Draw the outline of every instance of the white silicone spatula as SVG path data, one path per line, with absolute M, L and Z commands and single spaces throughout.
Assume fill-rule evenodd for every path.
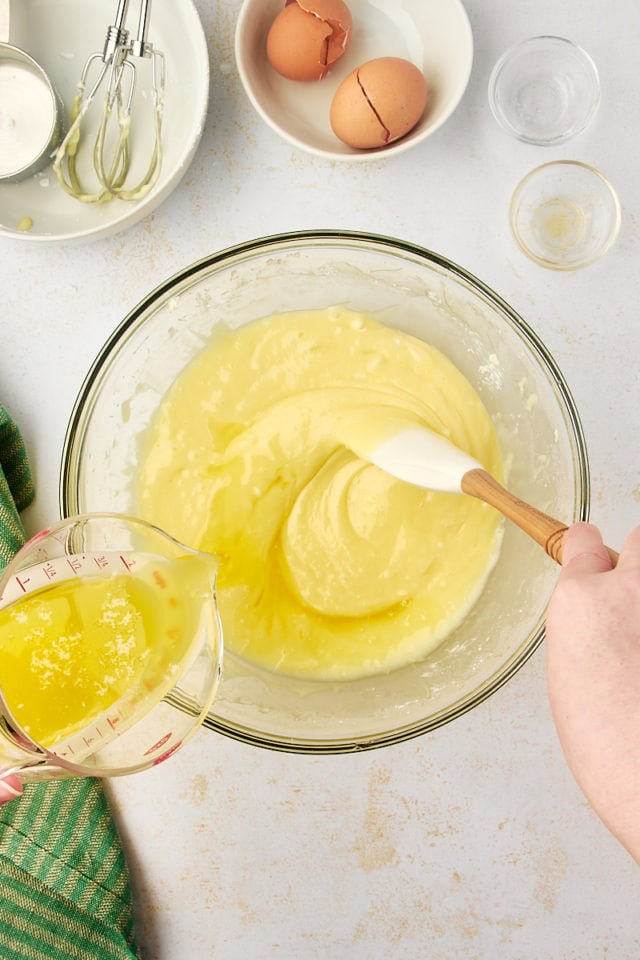
M 354 450 L 361 458 L 367 460 L 399 479 L 423 488 L 441 492 L 462 493 L 475 497 L 493 506 L 530 536 L 559 564 L 562 560 L 562 541 L 567 525 L 551 517 L 516 497 L 505 488 L 475 460 L 444 438 L 423 427 L 411 427 L 401 430 L 367 450 Z M 607 548 L 615 566 L 618 558 L 617 552 Z

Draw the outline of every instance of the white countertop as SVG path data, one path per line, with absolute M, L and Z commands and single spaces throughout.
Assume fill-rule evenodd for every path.
M 429 247 L 473 272 L 506 299 L 540 335 L 559 363 L 579 407 L 591 455 L 593 517 L 614 547 L 638 519 L 640 499 L 639 381 L 640 225 L 638 41 L 640 10 L 637 0 L 465 0 L 475 38 L 475 60 L 468 91 L 452 119 L 426 143 L 392 160 L 351 166 L 326 162 L 294 150 L 260 122 L 240 88 L 233 61 L 233 35 L 239 0 L 195 0 L 207 34 L 211 59 L 211 101 L 206 131 L 192 166 L 173 195 L 153 214 L 121 235 L 78 246 L 42 246 L 0 238 L 0 273 L 3 295 L 0 350 L 0 399 L 18 420 L 30 450 L 38 488 L 37 501 L 25 517 L 30 533 L 58 516 L 58 470 L 66 423 L 84 375 L 111 330 L 148 291 L 183 265 L 230 244 L 292 228 L 342 228 L 384 233 Z M 640 872 L 590 810 L 563 763 L 546 704 L 543 648 L 509 683 L 480 707 L 431 735 L 392 747 L 355 756 L 303 757 L 255 749 L 204 730 L 166 765 L 108 785 L 129 852 L 137 906 L 139 935 L 147 960 L 372 960 L 450 960 L 635 960 L 640 954 Z M 587 48 L 601 71 L 602 106 L 590 129 L 562 148 L 538 148 L 510 139 L 493 120 L 485 97 L 489 73 L 499 54 L 519 39 L 543 32 L 565 36 Z M 557 158 L 581 159 L 601 169 L 617 187 L 624 212 L 617 245 L 597 264 L 569 275 L 547 271 L 527 261 L 510 236 L 507 217 L 510 194 L 521 177 L 540 162 Z

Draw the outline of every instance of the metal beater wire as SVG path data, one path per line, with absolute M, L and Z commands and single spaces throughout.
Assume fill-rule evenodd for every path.
M 151 0 L 141 0 L 137 36 L 132 42 L 124 25 L 130 0 L 119 0 L 115 21 L 108 29 L 103 52 L 91 54 L 85 63 L 71 108 L 70 127 L 55 155 L 54 169 L 63 188 L 73 197 L 86 203 L 101 203 L 115 197 L 130 201 L 142 199 L 152 188 L 159 177 L 162 161 L 161 137 L 164 102 L 165 67 L 163 54 L 147 41 L 151 4 Z M 135 186 L 125 186 L 131 163 L 131 113 L 136 84 L 136 69 L 130 57 L 150 59 L 152 78 L 152 100 L 154 116 L 154 141 L 150 161 L 144 176 Z M 93 165 L 100 187 L 97 191 L 90 191 L 82 184 L 77 168 L 77 157 L 84 144 L 82 125 L 88 109 L 95 100 L 100 89 L 106 87 L 103 109 L 93 149 Z M 87 93 L 89 73 L 98 61 L 100 66 L 97 78 Z M 108 131 L 114 131 L 115 143 L 107 150 Z

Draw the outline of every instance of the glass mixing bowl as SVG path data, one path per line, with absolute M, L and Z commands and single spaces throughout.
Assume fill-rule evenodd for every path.
M 472 383 L 493 418 L 509 469 L 509 486 L 518 496 L 566 522 L 587 517 L 589 494 L 587 453 L 578 414 L 560 369 L 536 334 L 499 296 L 465 270 L 434 253 L 399 240 L 353 232 L 308 231 L 258 239 L 218 252 L 188 267 L 159 286 L 131 311 L 108 340 L 87 376 L 72 413 L 64 449 L 61 479 L 61 508 L 64 515 L 98 511 L 135 512 L 133 485 L 141 440 L 164 395 L 182 369 L 202 350 L 219 324 L 234 328 L 273 313 L 343 304 L 428 341 L 444 352 Z M 430 731 L 481 703 L 513 675 L 542 642 L 544 611 L 557 577 L 557 567 L 536 544 L 514 526 L 507 524 L 499 559 L 478 602 L 458 629 L 426 659 L 387 674 L 343 682 L 302 680 L 270 673 L 226 651 L 222 682 L 205 725 L 231 737 L 265 747 L 304 753 L 339 753 L 383 746 Z

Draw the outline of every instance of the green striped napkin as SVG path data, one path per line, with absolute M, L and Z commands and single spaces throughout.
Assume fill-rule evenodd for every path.
M 127 865 L 101 782 L 89 777 L 26 785 L 22 797 L 0 807 L 0 960 L 129 960 L 140 957 L 135 935 Z M 26 537 L 18 513 L 32 502 L 34 494 L 29 464 L 20 432 L 6 410 L 0 405 L 0 569 L 4 567 Z
M 19 513 L 32 503 L 35 493 L 28 459 L 22 438 L 16 426 L 5 409 L 0 405 L 0 569 L 4 568 L 23 543 L 25 536 Z

